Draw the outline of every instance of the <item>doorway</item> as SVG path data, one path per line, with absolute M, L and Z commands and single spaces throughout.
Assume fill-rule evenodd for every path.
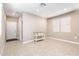
M 6 28 L 6 41 L 18 40 L 18 18 L 14 17 L 7 16 L 6 19 L 7 17 L 6 23 L 7 21 Z

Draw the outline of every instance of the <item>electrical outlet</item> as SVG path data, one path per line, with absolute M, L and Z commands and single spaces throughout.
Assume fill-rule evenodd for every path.
M 79 37 L 75 36 L 74 38 L 77 39 Z

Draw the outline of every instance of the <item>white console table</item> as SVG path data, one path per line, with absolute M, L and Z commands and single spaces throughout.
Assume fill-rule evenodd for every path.
M 44 40 L 45 38 L 45 33 L 41 32 L 34 32 L 33 34 L 33 38 L 35 42 L 39 41 L 40 40 Z

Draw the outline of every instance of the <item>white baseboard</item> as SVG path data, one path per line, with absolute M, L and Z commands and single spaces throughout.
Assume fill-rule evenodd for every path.
M 32 40 L 27 41 L 23 42 L 23 44 L 29 43 L 34 41 Z
M 79 44 L 78 42 L 75 42 L 67 40 L 56 38 L 52 37 L 48 37 L 46 38 L 57 40 L 62 41 L 68 43 Z

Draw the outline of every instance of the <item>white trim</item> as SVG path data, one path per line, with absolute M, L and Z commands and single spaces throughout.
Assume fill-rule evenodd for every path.
M 30 40 L 23 42 L 23 44 L 29 43 L 35 41 L 33 40 Z
M 5 44 L 4 44 L 1 51 L 0 55 L 1 57 L 4 50 Z
M 57 38 L 52 37 L 48 37 L 46 38 L 57 40 L 64 42 L 76 44 L 79 44 L 78 42 L 68 41 L 70 40 L 65 40 Z

